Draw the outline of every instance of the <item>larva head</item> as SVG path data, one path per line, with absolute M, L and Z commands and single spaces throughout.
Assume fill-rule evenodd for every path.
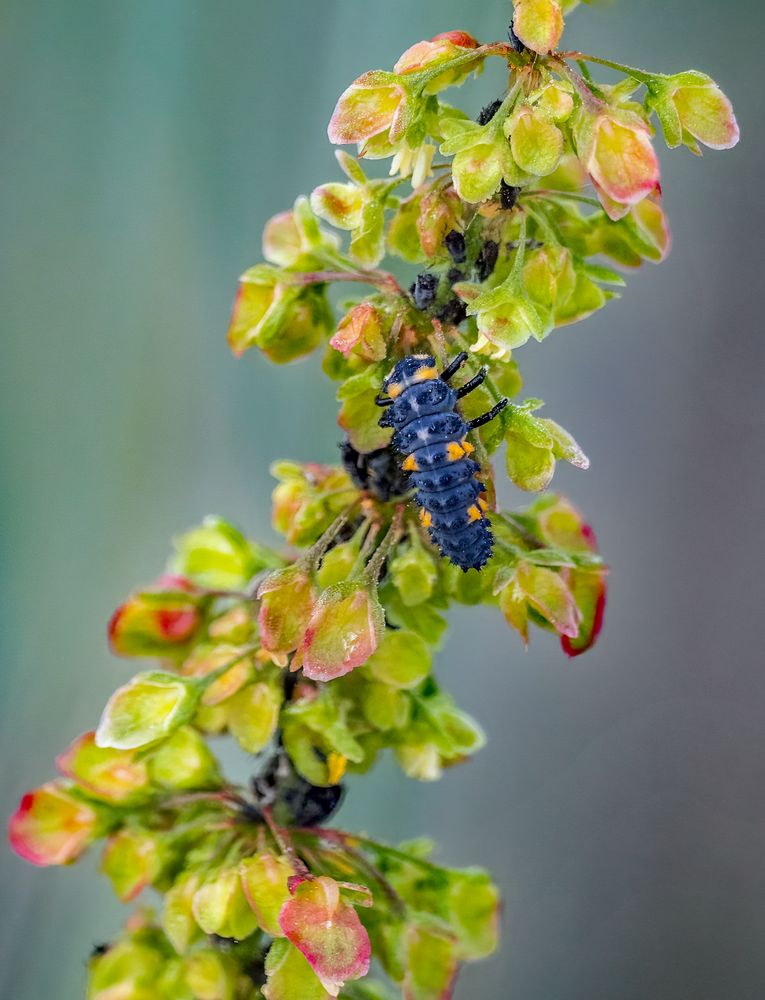
M 395 399 L 408 387 L 430 379 L 439 378 L 434 358 L 428 355 L 418 354 L 409 356 L 396 363 L 392 370 L 383 383 L 383 389 L 391 397 Z

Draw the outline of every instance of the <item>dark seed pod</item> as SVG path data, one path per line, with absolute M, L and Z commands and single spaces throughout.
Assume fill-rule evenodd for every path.
M 482 246 L 476 261 L 476 269 L 478 280 L 481 282 L 485 281 L 493 272 L 498 258 L 499 248 L 498 244 L 492 240 L 486 240 Z
M 340 444 L 343 465 L 356 486 L 371 493 L 380 501 L 387 502 L 393 498 L 405 495 L 409 489 L 408 477 L 402 472 L 396 452 L 391 447 L 376 450 L 368 453 L 361 453 L 354 448 L 350 441 L 346 440 Z
M 410 290 L 416 308 L 423 311 L 429 308 L 435 300 L 437 293 L 439 280 L 437 275 L 429 272 L 424 272 L 418 275 Z
M 509 185 L 503 180 L 500 186 L 500 201 L 501 207 L 505 210 L 510 210 L 515 206 L 519 195 L 522 189 L 519 187 Z
M 297 773 L 289 757 L 284 750 L 279 750 L 268 759 L 263 769 L 251 782 L 254 796 L 256 812 L 270 807 L 277 823 L 287 826 L 314 826 L 325 822 L 339 807 L 346 791 L 341 784 L 325 787 L 313 785 Z
M 454 295 L 438 310 L 437 317 L 442 323 L 455 326 L 459 326 L 465 319 L 467 315 L 467 304 Z
M 465 235 L 457 230 L 452 230 L 445 236 L 444 243 L 446 248 L 455 264 L 460 264 L 465 262 L 467 256 Z
M 518 37 L 515 33 L 512 22 L 508 27 L 508 38 L 512 48 L 518 53 L 522 53 L 528 51 L 527 47 L 525 45 Z
M 479 125 L 486 125 L 495 115 L 501 106 L 502 102 L 501 99 L 496 99 L 481 110 L 478 116 L 477 121 Z

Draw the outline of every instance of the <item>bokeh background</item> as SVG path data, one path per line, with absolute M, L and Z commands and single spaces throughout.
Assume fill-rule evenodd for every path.
M 663 154 L 666 201 L 676 240 L 669 262 L 633 275 L 623 298 L 593 319 L 519 351 L 527 387 L 576 435 L 593 460 L 588 474 L 561 468 L 556 481 L 591 517 L 613 571 L 606 629 L 594 652 L 566 663 L 555 643 L 538 634 L 526 656 L 497 614 L 469 609 L 454 614 L 451 638 L 437 669 L 460 703 L 483 721 L 491 740 L 476 760 L 433 786 L 415 785 L 387 764 L 354 786 L 340 822 L 392 839 L 436 832 L 446 863 L 489 865 L 506 895 L 504 947 L 494 959 L 463 972 L 456 997 L 581 1000 L 760 1000 L 765 994 L 765 800 L 763 619 L 763 254 L 761 42 L 765 16 L 757 0 L 625 0 L 604 9 L 583 8 L 570 18 L 567 42 L 632 64 L 667 70 L 698 66 L 717 78 L 736 103 L 744 142 L 730 154 Z M 0 7 L 2 270 L 2 561 L 0 714 L 1 810 L 6 815 L 24 790 L 50 776 L 55 752 L 96 720 L 106 696 L 132 669 L 107 655 L 103 623 L 127 590 L 161 570 L 173 535 L 213 511 L 270 540 L 268 463 L 279 456 L 333 461 L 338 438 L 332 390 L 313 361 L 278 370 L 251 356 L 235 362 L 223 339 L 237 274 L 256 261 L 265 218 L 336 172 L 324 129 L 338 92 L 363 70 L 390 64 L 410 42 L 458 26 L 486 39 L 504 36 L 508 0 L 321 0 L 4 1 Z M 0 847 L 0 996 L 9 1000 L 80 998 L 88 949 L 114 932 L 124 915 L 91 860 L 71 870 L 35 871 Z M 499 80 L 489 72 L 465 98 L 477 110 Z

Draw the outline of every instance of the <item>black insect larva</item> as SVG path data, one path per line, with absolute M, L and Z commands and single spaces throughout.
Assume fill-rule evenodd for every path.
M 394 427 L 393 447 L 406 456 L 402 468 L 411 475 L 411 482 L 416 490 L 415 501 L 421 507 L 420 518 L 444 556 L 464 570 L 482 568 L 490 558 L 493 548 L 493 537 L 486 513 L 485 486 L 474 477 L 481 467 L 470 457 L 474 449 L 467 439 L 467 432 L 490 421 L 508 404 L 504 398 L 488 412 L 470 421 L 465 421 L 457 409 L 458 400 L 481 384 L 486 376 L 485 368 L 459 389 L 452 389 L 447 383 L 469 356 L 463 352 L 439 375 L 433 357 L 426 355 L 412 355 L 398 362 L 383 383 L 384 394 L 377 398 L 378 405 L 390 407 L 380 420 L 381 425 Z

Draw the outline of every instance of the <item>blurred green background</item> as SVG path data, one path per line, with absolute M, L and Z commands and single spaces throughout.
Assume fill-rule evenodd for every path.
M 467 609 L 454 615 L 451 640 L 437 667 L 447 685 L 487 728 L 491 742 L 476 760 L 433 786 L 415 785 L 387 764 L 355 785 L 340 822 L 392 839 L 435 832 L 445 862 L 491 866 L 506 896 L 504 948 L 495 959 L 464 971 L 456 996 L 533 1000 L 759 1000 L 765 995 L 765 924 L 762 585 L 763 546 L 762 123 L 760 51 L 765 15 L 756 0 L 625 0 L 602 10 L 583 8 L 569 19 L 568 43 L 656 70 L 700 67 L 716 77 L 735 101 L 744 139 L 731 154 L 664 154 L 666 201 L 676 241 L 669 263 L 632 276 L 623 299 L 592 320 L 519 352 L 528 394 L 540 396 L 590 453 L 590 473 L 561 469 L 556 481 L 593 520 L 613 572 L 606 629 L 596 650 L 566 663 L 555 643 L 537 635 L 527 656 L 497 614 Z M 5 0 L 0 7 L 2 271 L 2 599 L 0 603 L 2 812 L 7 815 L 22 792 L 52 774 L 54 753 L 94 722 L 107 695 L 132 669 L 107 655 L 103 625 L 132 585 L 152 579 L 165 562 L 171 536 L 213 511 L 270 540 L 268 464 L 277 456 L 333 461 L 339 437 L 331 388 L 312 361 L 276 371 L 257 357 L 235 362 L 223 340 L 237 275 L 258 259 L 261 227 L 268 216 L 337 172 L 324 130 L 338 92 L 367 67 L 388 67 L 409 43 L 442 30 L 462 27 L 485 39 L 504 36 L 508 0 L 325 0 L 321 1 L 208 0 Z M 81 997 L 86 956 L 124 917 L 92 859 L 72 870 L 37 871 L 2 849 L 0 995 L 8 1000 Z M 489 72 L 465 98 L 476 109 L 499 83 Z

